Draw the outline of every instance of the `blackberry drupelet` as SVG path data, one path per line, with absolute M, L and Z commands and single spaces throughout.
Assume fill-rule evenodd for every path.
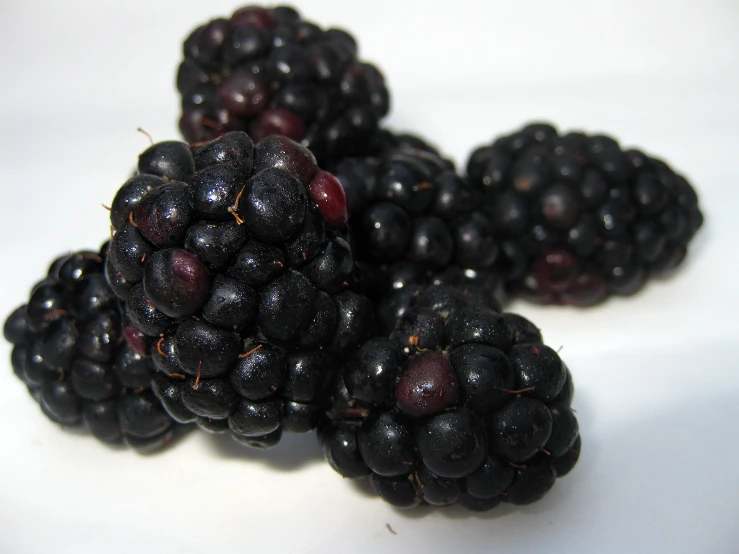
M 103 271 L 108 249 L 107 242 L 100 252 L 83 251 L 60 257 L 51 265 L 47 277 L 34 286 L 28 303 L 16 309 L 5 322 L 4 337 L 14 345 L 11 358 L 14 374 L 24 382 L 48 419 L 65 426 L 75 426 L 84 423 L 95 437 L 106 443 L 124 442 L 139 450 L 153 450 L 167 445 L 171 440 L 177 426 L 150 389 L 153 368 L 150 360 L 123 339 L 127 336 L 131 344 L 141 347 L 143 338 L 124 322 L 117 298 L 107 284 Z
M 690 241 L 703 222 L 696 193 L 688 182 L 663 162 L 636 150 L 624 150 L 609 136 L 578 133 L 560 134 L 552 125 L 532 124 L 473 152 L 466 167 L 470 181 L 486 190 L 487 211 L 502 242 L 498 264 L 511 292 L 537 302 L 580 305 L 594 305 L 610 295 L 629 295 L 638 291 L 649 276 L 665 275 L 683 261 Z
M 179 142 L 156 143 L 139 157 L 139 173 L 121 187 L 112 205 L 111 219 L 114 229 L 107 274 L 133 325 L 149 339 L 149 353 L 157 371 L 152 388 L 172 417 L 182 423 L 194 421 L 208 432 L 228 432 L 245 444 L 264 447 L 275 445 L 283 431 L 307 432 L 316 425 L 327 384 L 343 355 L 373 332 L 372 304 L 352 288 L 355 270 L 351 249 L 341 233 L 348 219 L 343 188 L 333 175 L 319 169 L 311 152 L 285 136 L 270 136 L 254 145 L 247 133 L 235 131 L 195 147 Z
M 454 162 L 451 160 L 442 156 L 438 149 L 423 138 L 415 134 L 394 132 L 383 128 L 374 135 L 368 152 L 368 156 L 380 157 L 391 153 L 394 151 L 401 151 L 420 154 L 429 154 L 441 161 L 439 163 L 447 169 L 451 170 L 455 169 Z
M 382 132 L 375 143 L 376 155 L 362 158 L 347 159 L 333 166 L 332 171 L 345 188 L 350 215 L 350 233 L 356 257 L 362 267 L 367 294 L 377 303 L 381 333 L 390 333 L 398 314 L 387 309 L 388 305 L 400 306 L 399 297 L 409 301 L 415 292 L 410 287 L 436 283 L 473 287 L 482 291 L 487 290 L 491 299 L 499 296 L 499 281 L 492 270 L 498 254 L 498 246 L 494 236 L 492 223 L 479 209 L 482 204 L 482 193 L 455 173 L 453 165 L 439 156 L 435 150 L 417 137 Z
M 502 501 L 527 505 L 545 495 L 557 479 L 572 470 L 580 453 L 579 425 L 570 406 L 574 392 L 572 377 L 556 352 L 543 343 L 540 332 L 531 322 L 514 314 L 500 313 L 471 300 L 452 286 L 432 286 L 420 293 L 389 336 L 375 337 L 364 343 L 333 380 L 331 403 L 318 431 L 326 459 L 336 471 L 347 478 L 369 477 L 378 495 L 397 507 L 412 507 L 421 503 L 443 506 L 459 503 L 476 512 L 492 509 Z
M 294 9 L 288 7 L 266 8 L 251 6 L 237 10 L 229 19 L 219 18 L 196 28 L 184 43 L 184 59 L 177 74 L 177 86 L 182 98 L 181 131 L 187 141 L 196 142 L 210 140 L 228 131 L 243 130 L 258 141 L 272 134 L 286 135 L 310 148 L 322 163 L 348 155 L 364 154 L 377 130 L 379 120 L 389 112 L 389 94 L 382 75 L 374 66 L 357 60 L 358 47 L 353 37 L 344 31 L 336 29 L 323 30 L 302 18 Z

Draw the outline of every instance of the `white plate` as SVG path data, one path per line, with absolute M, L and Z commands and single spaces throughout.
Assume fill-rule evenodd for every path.
M 323 460 L 312 436 L 292 436 L 270 453 L 253 452 L 195 432 L 161 455 L 147 456 L 105 447 L 89 437 L 62 430 L 47 421 L 5 364 L 0 376 L 0 419 L 3 423 L 0 500 L 0 551 L 16 553 L 243 552 L 529 552 L 738 552 L 739 474 L 739 369 L 737 362 L 739 151 L 739 45 L 736 2 L 578 1 L 563 3 L 540 1 L 511 3 L 472 2 L 432 6 L 424 2 L 305 2 L 302 10 L 311 20 L 348 27 L 359 39 L 363 54 L 383 68 L 393 93 L 392 127 L 422 133 L 461 162 L 472 147 L 533 119 L 549 119 L 562 127 L 611 132 L 626 145 L 637 145 L 669 161 L 696 185 L 707 221 L 677 277 L 651 284 L 636 298 L 612 300 L 597 309 L 542 308 L 518 302 L 512 307 L 537 323 L 573 370 L 584 449 L 579 465 L 538 504 L 520 509 L 504 506 L 483 517 L 457 510 L 398 512 L 333 473 Z M 56 253 L 99 244 L 107 232 L 107 213 L 101 207 L 125 179 L 148 140 L 134 131 L 140 125 L 158 140 L 176 137 L 177 98 L 173 83 L 182 38 L 196 22 L 234 10 L 232 3 L 129 0 L 107 10 L 93 0 L 47 4 L 5 0 L 0 21 L 0 92 L 2 213 L 0 239 L 3 261 L 0 312 L 4 315 L 22 301 Z

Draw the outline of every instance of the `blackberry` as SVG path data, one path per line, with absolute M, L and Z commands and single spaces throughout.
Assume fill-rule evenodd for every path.
M 476 512 L 492 509 L 502 501 L 525 505 L 543 497 L 558 477 L 567 474 L 577 462 L 580 447 L 579 426 L 570 405 L 574 390 L 570 373 L 555 351 L 543 344 L 540 332 L 532 323 L 515 314 L 501 313 L 470 300 L 457 288 L 442 285 L 429 287 L 421 291 L 389 336 L 375 337 L 364 343 L 334 378 L 330 405 L 321 423 L 319 436 L 326 459 L 337 472 L 348 478 L 370 477 L 377 494 L 396 507 L 412 507 L 421 503 L 444 506 L 458 503 Z
M 177 141 L 154 144 L 139 158 L 139 172 L 118 191 L 110 217 L 114 228 L 107 274 L 134 327 L 143 335 L 156 370 L 152 387 L 172 418 L 183 423 L 193 421 L 209 433 L 229 432 L 241 443 L 264 447 L 274 446 L 284 431 L 307 432 L 316 426 L 327 384 L 343 356 L 373 332 L 373 311 L 369 300 L 354 290 L 356 271 L 351 250 L 342 233 L 348 219 L 344 192 L 336 177 L 319 169 L 310 151 L 285 136 L 271 136 L 255 144 L 246 133 L 233 130 L 205 144 L 191 146 Z M 120 273 L 127 279 L 124 287 L 114 279 Z
M 537 302 L 587 306 L 598 303 L 610 295 L 629 295 L 638 291 L 649 277 L 664 275 L 679 265 L 685 257 L 688 244 L 703 222 L 696 194 L 689 182 L 663 162 L 636 150 L 624 150 L 609 136 L 578 133 L 560 134 L 552 125 L 532 124 L 474 151 L 468 161 L 467 172 L 472 183 L 485 189 L 487 212 L 502 243 L 498 266 L 510 291 Z
M 285 135 L 311 149 L 321 162 L 348 155 L 363 154 L 371 143 L 379 122 L 389 111 L 389 94 L 382 75 L 373 65 L 357 60 L 358 47 L 353 37 L 340 29 L 323 30 L 304 19 L 292 8 L 278 7 L 273 9 L 252 6 L 238 9 L 229 19 L 219 18 L 197 27 L 184 42 L 184 58 L 177 74 L 177 87 L 181 95 L 182 111 L 179 128 L 188 142 L 198 142 L 210 140 L 228 131 L 243 130 L 258 141 L 272 134 Z
M 96 438 L 107 443 L 125 442 L 136 449 L 151 450 L 164 446 L 171 441 L 177 426 L 150 389 L 153 367 L 147 355 L 139 352 L 135 347 L 143 348 L 142 338 L 125 322 L 118 301 L 105 279 L 104 265 L 109 246 L 107 242 L 100 252 L 83 251 L 59 257 L 50 267 L 47 277 L 34 286 L 28 303 L 16 309 L 5 322 L 5 338 L 13 344 L 11 359 L 14 372 L 26 385 L 48 419 L 65 426 L 85 425 Z M 130 337 L 131 347 L 123 336 Z
M 378 303 L 378 314 L 384 314 L 388 303 L 397 304 L 396 298 L 413 296 L 409 286 L 436 283 L 473 287 L 488 294 L 491 299 L 497 298 L 498 280 L 492 270 L 496 261 L 498 248 L 492 225 L 487 216 L 477 209 L 482 205 L 482 193 L 454 172 L 453 165 L 440 157 L 434 149 L 416 137 L 386 134 L 376 142 L 377 155 L 361 158 L 345 159 L 331 169 L 345 188 L 350 216 L 350 232 L 357 258 L 364 271 L 366 291 Z M 379 316 L 382 333 L 388 333 L 392 328 L 396 314 Z

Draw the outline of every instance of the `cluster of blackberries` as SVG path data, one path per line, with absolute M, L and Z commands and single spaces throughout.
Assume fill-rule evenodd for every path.
M 332 388 L 332 405 L 320 433 L 325 456 L 335 470 L 349 479 L 369 475 L 376 492 L 391 504 L 406 508 L 422 503 L 440 506 L 460 503 L 477 512 L 492 509 L 502 501 L 523 505 L 536 501 L 549 491 L 558 476 L 566 475 L 578 460 L 580 445 L 578 423 L 570 407 L 574 391 L 571 375 L 555 351 L 543 344 L 538 328 L 516 314 L 500 313 L 466 294 L 463 288 L 432 285 L 419 294 L 388 336 L 376 337 L 364 343 L 337 375 Z
M 382 75 L 374 66 L 357 60 L 357 44 L 352 36 L 339 29 L 322 30 L 313 23 L 303 20 L 294 9 L 287 7 L 272 8 L 247 7 L 238 10 L 228 19 L 216 19 L 195 29 L 184 43 L 184 59 L 179 68 L 177 86 L 182 96 L 181 132 L 189 142 L 209 140 L 227 131 L 245 130 L 257 141 L 273 134 L 285 135 L 308 146 L 322 162 L 348 155 L 365 153 L 372 141 L 380 120 L 389 110 L 389 94 Z
M 337 178 L 318 168 L 311 152 L 287 137 L 271 136 L 255 144 L 245 132 L 236 131 L 192 148 L 181 141 L 154 144 L 139 157 L 138 174 L 127 181 L 117 193 L 110 211 L 114 232 L 106 270 L 116 295 L 125 303 L 126 316 L 149 340 L 142 351 L 158 370 L 153 387 L 169 414 L 180 423 L 194 422 L 210 432 L 231 432 L 238 440 L 258 447 L 275 445 L 283 431 L 309 432 L 317 423 L 325 388 L 344 352 L 355 347 L 373 331 L 372 304 L 352 289 L 354 265 L 350 246 L 341 235 L 347 219 L 345 195 Z
M 634 294 L 650 275 L 661 275 L 679 265 L 702 220 L 693 188 L 664 163 L 635 150 L 623 151 L 611 137 L 560 133 L 547 124 L 535 124 L 473 152 L 463 176 L 425 140 L 378 128 L 390 105 L 383 78 L 373 66 L 357 61 L 357 42 L 343 30 L 321 30 L 287 7 L 248 7 L 197 28 L 186 41 L 176 83 L 182 95 L 181 131 L 189 143 L 171 141 L 154 144 L 139 156 L 137 172 L 118 191 L 110 207 L 112 238 L 100 252 L 81 252 L 59 258 L 32 291 L 29 302 L 12 313 L 4 326 L 14 371 L 50 419 L 65 426 L 84 422 L 97 438 L 149 450 L 169 443 L 175 431 L 195 424 L 209 433 L 229 433 L 239 442 L 264 449 L 277 444 L 283 432 L 307 432 L 316 428 L 327 460 L 336 471 L 349 478 L 369 477 L 378 495 L 397 507 L 462 505 L 480 512 L 504 503 L 527 504 L 538 500 L 579 460 L 580 432 L 571 406 L 574 390 L 569 370 L 531 322 L 500 307 L 510 293 L 542 302 L 592 305 L 612 294 Z
M 13 345 L 11 360 L 14 373 L 23 382 L 49 419 L 65 426 L 75 426 L 84 423 L 94 436 L 103 442 L 116 443 L 123 441 L 135 448 L 143 450 L 156 449 L 169 443 L 177 426 L 164 410 L 151 390 L 153 368 L 150 360 L 139 354 L 125 339 L 128 335 L 134 343 L 140 334 L 123 319 L 118 301 L 106 281 L 103 270 L 109 246 L 107 242 L 100 252 L 83 251 L 60 257 L 51 265 L 47 277 L 33 286 L 29 301 L 15 310 L 6 321 L 4 329 L 5 338 Z
M 349 231 L 357 260 L 363 272 L 365 291 L 376 303 L 379 331 L 386 334 L 392 330 L 397 319 L 420 289 L 429 284 L 444 284 L 475 288 L 487 300 L 500 297 L 498 272 L 493 270 L 498 254 L 498 247 L 491 221 L 481 209 L 483 205 L 482 189 L 470 186 L 468 180 L 458 175 L 450 161 L 444 159 L 431 147 L 416 137 L 386 135 L 381 141 L 376 153 L 368 157 L 346 159 L 331 168 L 346 192 L 350 216 Z
M 622 150 L 617 142 L 609 136 L 572 133 L 561 135 L 548 124 L 532 124 L 513 134 L 499 138 L 490 146 L 479 148 L 471 155 L 467 169 L 470 180 L 485 190 L 488 215 L 502 244 L 498 267 L 512 292 L 537 302 L 592 305 L 604 300 L 608 294 L 629 295 L 638 291 L 649 276 L 665 274 L 681 263 L 685 256 L 688 244 L 703 222 L 696 193 L 687 181 L 663 162 L 636 150 Z

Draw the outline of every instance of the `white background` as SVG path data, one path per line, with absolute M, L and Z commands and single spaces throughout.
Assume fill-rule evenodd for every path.
M 298 5 L 309 20 L 349 28 L 359 39 L 363 56 L 382 67 L 394 96 L 390 127 L 422 133 L 461 163 L 472 147 L 534 119 L 547 119 L 563 128 L 602 131 L 668 160 L 697 186 L 706 221 L 681 272 L 671 281 L 653 283 L 635 298 L 612 300 L 597 309 L 540 308 L 518 302 L 512 307 L 535 321 L 574 372 L 584 449 L 579 465 L 539 504 L 516 509 L 506 505 L 482 517 L 458 510 L 398 512 L 340 478 L 323 462 L 313 436 L 292 436 L 270 453 L 255 452 L 194 432 L 165 453 L 149 456 L 104 447 L 92 438 L 64 431 L 46 421 L 4 361 L 0 373 L 0 552 L 179 552 L 405 552 L 739 552 L 739 407 L 737 245 L 739 238 L 739 4 L 735 1 L 553 1 L 418 3 L 378 0 L 368 2 L 312 1 Z M 101 207 L 125 180 L 148 141 L 135 130 L 143 126 L 157 141 L 176 137 L 178 100 L 173 83 L 182 41 L 192 26 L 213 16 L 230 14 L 237 5 L 222 1 L 199 2 L 128 0 L 124 2 L 3 0 L 0 4 L 0 156 L 2 280 L 0 310 L 3 315 L 25 299 L 30 285 L 42 276 L 56 253 L 98 245 L 107 234 L 107 213 Z

